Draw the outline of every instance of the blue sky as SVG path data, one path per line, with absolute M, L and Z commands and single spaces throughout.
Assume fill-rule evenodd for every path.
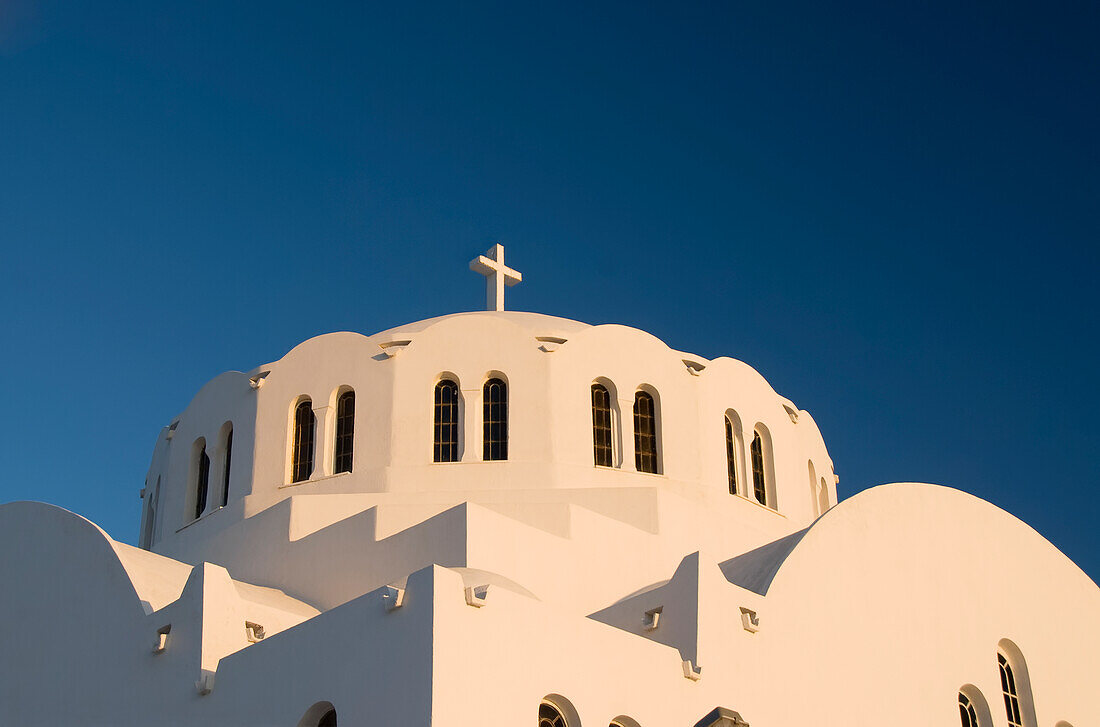
M 988 5 L 867 3 L 421 3 L 51 2 L 9 0 L 0 5 L 0 255 L 5 417 L 0 418 L 0 501 L 36 498 L 86 515 L 121 541 L 136 541 L 140 489 L 157 434 L 207 379 L 276 359 L 303 339 L 333 330 L 376 331 L 408 321 L 482 306 L 483 280 L 466 270 L 467 260 L 499 240 L 526 279 L 509 293 L 510 308 L 645 328 L 678 349 L 743 359 L 817 419 L 838 470 L 842 498 L 876 483 L 916 480 L 947 484 L 988 499 L 1029 523 L 1099 580 L 1097 358 L 1100 195 L 1099 5 L 1081 2 Z

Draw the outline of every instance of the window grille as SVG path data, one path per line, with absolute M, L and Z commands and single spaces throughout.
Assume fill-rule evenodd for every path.
M 613 466 L 612 423 L 611 402 L 607 388 L 599 384 L 591 385 L 593 431 L 593 445 L 595 465 L 609 467 Z
M 557 708 L 550 704 L 545 702 L 540 705 L 539 710 L 538 727 L 568 727 L 565 718 Z
M 998 652 L 998 662 L 1002 689 L 1009 727 L 1023 727 L 1020 705 L 1013 669 L 1004 654 Z
M 767 505 L 767 492 L 762 438 L 759 432 L 754 432 L 754 437 L 751 446 L 752 471 L 754 492 L 755 499 L 761 504 Z
M 979 727 L 979 724 L 975 708 L 970 699 L 960 692 L 958 695 L 958 700 L 961 724 L 962 727 Z
M 458 386 L 454 381 L 443 380 L 436 384 L 434 402 L 434 435 L 433 458 L 435 462 L 454 462 L 458 460 L 459 398 Z
M 295 411 L 295 420 L 292 459 L 292 482 L 299 482 L 309 480 L 314 467 L 314 453 L 315 417 L 310 400 L 306 399 L 298 404 Z
M 228 503 L 231 465 L 233 438 L 233 431 L 231 426 L 226 436 L 225 445 L 224 464 L 223 483 L 221 504 L 224 508 Z
M 337 404 L 335 446 L 333 466 L 333 473 L 352 472 L 354 435 L 355 396 L 354 391 L 348 391 L 340 395 Z
M 483 388 L 483 461 L 508 460 L 508 431 L 507 386 L 501 379 L 493 378 L 486 382 Z
M 736 442 L 733 424 L 728 416 L 724 417 L 726 444 L 728 482 L 729 493 L 734 495 L 738 494 L 737 477 L 737 464 L 736 466 L 737 455 Z
M 656 422 L 654 400 L 652 395 L 644 391 L 636 392 L 633 411 L 634 417 L 635 460 L 637 471 L 641 472 L 658 473 L 658 465 L 656 435 Z
M 206 452 L 205 441 L 201 446 L 199 453 L 197 465 L 196 497 L 194 517 L 197 519 L 202 515 L 206 508 L 209 485 L 209 479 L 210 459 Z

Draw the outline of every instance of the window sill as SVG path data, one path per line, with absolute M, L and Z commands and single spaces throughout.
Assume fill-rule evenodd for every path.
M 428 464 L 435 466 L 472 465 L 489 465 L 526 462 L 523 460 L 510 459 L 494 460 L 475 459 L 477 460 L 466 460 L 443 462 L 433 461 Z
M 786 515 L 785 515 L 774 508 L 761 503 L 753 497 L 751 498 L 736 492 L 733 496 L 734 496 L 756 507 L 781 517 L 786 518 Z
M 323 481 L 346 476 L 352 474 L 352 472 L 341 472 L 327 475 L 322 475 L 305 480 L 281 485 L 276 488 L 279 490 L 307 485 Z
M 186 529 L 195 524 L 204 520 L 223 509 L 227 507 L 221 505 L 211 510 L 207 510 L 197 518 L 187 523 L 174 531 L 178 533 Z

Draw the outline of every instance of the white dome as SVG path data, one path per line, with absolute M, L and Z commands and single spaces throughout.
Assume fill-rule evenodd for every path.
M 679 526 L 660 512 L 662 501 L 673 498 L 688 530 L 713 521 L 718 546 L 729 552 L 785 535 L 807 525 L 836 501 L 832 463 L 811 417 L 777 394 L 753 368 L 729 358 L 709 360 L 674 350 L 648 333 L 627 326 L 587 324 L 553 316 L 510 311 L 460 313 L 415 322 L 371 335 L 332 333 L 306 340 L 277 361 L 244 374 L 231 372 L 211 380 L 160 436 L 148 477 L 142 545 L 183 560 L 206 559 L 233 567 L 235 542 L 295 541 L 367 512 L 376 537 L 383 538 L 463 503 L 474 503 L 562 535 L 570 529 L 568 508 L 577 506 L 650 533 Z M 438 462 L 435 386 L 446 378 L 456 394 L 453 451 Z M 504 429 L 486 430 L 484 386 L 489 379 L 500 379 L 506 392 Z M 338 400 L 354 392 L 350 453 L 337 449 Z M 653 411 L 651 436 L 636 437 L 635 397 L 646 398 Z M 606 423 L 598 434 L 594 430 L 592 385 L 607 391 Z M 504 431 L 504 448 L 494 453 L 484 444 L 485 432 Z M 294 415 L 299 406 L 312 415 L 307 437 Z M 339 602 L 358 588 L 344 583 L 349 592 L 323 597 Z M 606 448 L 597 456 L 593 437 L 605 437 Z M 698 535 L 680 533 L 676 537 L 702 542 Z M 284 523 L 258 537 L 274 521 Z M 734 520 L 736 528 L 717 527 Z

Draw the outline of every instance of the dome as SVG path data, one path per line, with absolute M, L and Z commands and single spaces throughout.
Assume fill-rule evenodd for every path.
M 717 546 L 730 550 L 781 537 L 805 526 L 836 502 L 834 468 L 812 417 L 776 392 L 752 367 L 728 357 L 711 360 L 673 349 L 645 331 L 621 325 L 593 325 L 554 316 L 512 311 L 457 313 L 403 325 L 368 336 L 349 332 L 323 334 L 299 344 L 279 360 L 244 373 L 230 371 L 211 380 L 160 434 L 146 482 L 140 545 L 170 557 L 232 564 L 236 542 L 271 542 L 281 547 L 335 525 L 373 528 L 379 540 L 458 507 L 475 505 L 568 536 L 579 508 L 651 534 L 684 528 L 678 539 L 700 540 L 689 532 L 712 524 Z

